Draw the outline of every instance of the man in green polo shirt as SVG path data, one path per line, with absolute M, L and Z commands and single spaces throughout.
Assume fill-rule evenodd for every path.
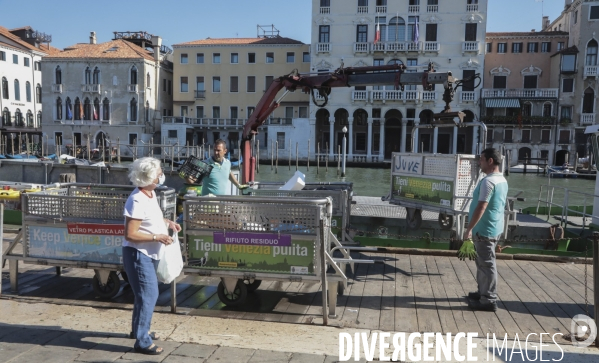
M 208 176 L 203 178 L 202 197 L 210 194 L 215 195 L 227 195 L 227 179 L 239 189 L 244 189 L 248 187 L 247 185 L 241 185 L 234 176 L 231 171 L 231 164 L 229 160 L 225 158 L 227 151 L 225 140 L 219 139 L 214 142 L 214 152 L 213 156 L 203 161 L 212 166 L 212 170 Z

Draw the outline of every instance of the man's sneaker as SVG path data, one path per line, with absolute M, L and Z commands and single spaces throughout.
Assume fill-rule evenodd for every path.
M 497 311 L 497 305 L 495 302 L 483 303 L 482 303 L 478 300 L 470 300 L 469 303 L 470 308 L 474 310 L 483 311 L 488 311 L 493 312 Z
M 468 294 L 468 298 L 472 300 L 480 300 L 481 296 L 479 292 L 469 292 Z

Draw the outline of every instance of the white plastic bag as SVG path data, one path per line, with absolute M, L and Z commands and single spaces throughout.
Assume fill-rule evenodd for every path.
M 183 267 L 183 262 L 179 240 L 177 233 L 175 231 L 172 236 L 173 242 L 169 245 L 165 245 L 162 249 L 161 257 L 156 270 L 158 281 L 168 284 L 175 280 L 180 274 Z
M 305 175 L 299 171 L 296 171 L 292 178 L 287 181 L 284 185 L 279 188 L 281 190 L 301 190 L 304 188 L 305 184 Z

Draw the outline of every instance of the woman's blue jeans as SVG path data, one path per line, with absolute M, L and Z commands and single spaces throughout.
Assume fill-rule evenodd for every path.
M 152 259 L 146 255 L 131 247 L 123 247 L 123 264 L 128 277 L 129 283 L 134 294 L 134 305 L 132 319 L 132 332 L 136 338 L 135 347 L 146 348 L 152 346 L 152 340 L 149 334 L 153 312 L 159 295 L 156 267 L 159 261 Z

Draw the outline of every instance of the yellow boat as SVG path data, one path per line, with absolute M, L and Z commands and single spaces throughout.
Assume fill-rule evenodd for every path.
M 19 200 L 20 198 L 21 191 L 17 190 L 10 189 L 8 190 L 4 190 L 0 189 L 0 200 Z

